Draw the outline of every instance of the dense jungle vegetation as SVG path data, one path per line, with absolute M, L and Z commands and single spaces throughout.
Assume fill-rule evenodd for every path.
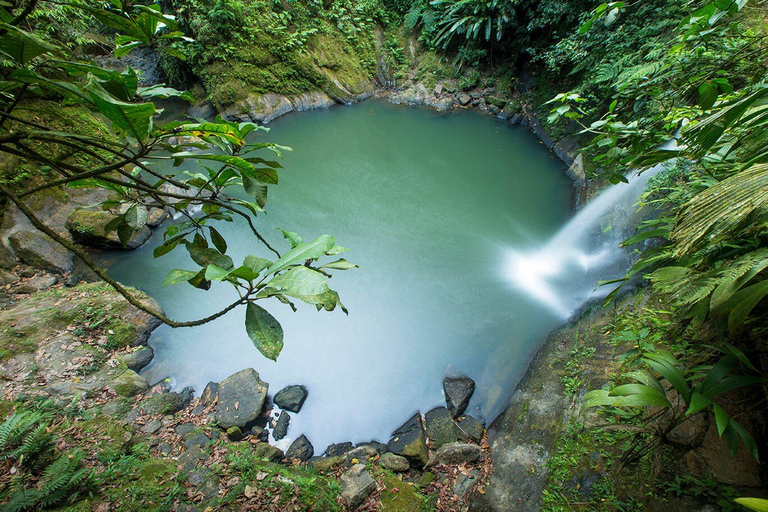
M 294 232 L 284 232 L 289 249 L 282 253 L 269 246 L 252 223 L 254 237 L 274 253 L 273 262 L 253 255 L 237 265 L 226 255 L 227 243 L 211 224 L 259 215 L 265 207 L 268 185 L 277 183 L 280 164 L 261 153 L 286 149 L 268 142 L 246 143 L 246 135 L 261 129 L 256 123 L 193 120 L 155 126 L 156 100 L 178 97 L 210 102 L 221 111 L 259 94 L 276 93 L 289 96 L 319 90 L 343 102 L 377 84 L 454 82 L 464 91 L 487 87 L 528 114 L 548 120 L 550 133 L 578 140 L 590 181 L 621 186 L 630 169 L 666 168 L 652 179 L 641 205 L 649 212 L 637 235 L 624 242 L 639 258 L 624 280 L 627 289 L 642 284 L 664 306 L 616 316 L 611 336 L 632 346 L 609 387 L 593 390 L 583 398 L 614 430 L 606 430 L 604 442 L 621 444 L 621 464 L 642 467 L 669 446 L 674 429 L 707 414 L 732 453 L 745 450 L 758 460 L 768 456 L 765 389 L 768 276 L 768 39 L 766 2 L 755 0 L 646 0 L 642 2 L 567 0 L 161 0 L 157 2 L 15 0 L 0 7 L 0 152 L 3 156 L 0 200 L 15 203 L 38 228 L 97 268 L 84 252 L 42 224 L 24 205 L 24 196 L 63 185 L 104 187 L 130 205 L 109 227 L 125 243 L 146 224 L 149 205 L 175 205 L 180 213 L 194 200 L 203 205 L 204 215 L 168 229 L 157 256 L 178 248 L 188 249 L 196 270 L 174 270 L 165 280 L 205 288 L 224 281 L 238 288 L 242 298 L 222 312 L 245 304 L 248 335 L 265 356 L 276 359 L 282 347 L 282 328 L 256 301 L 272 297 L 287 303 L 296 298 L 326 311 L 344 307 L 325 279 L 328 271 L 355 267 L 342 258 L 320 265 L 318 259 L 345 251 L 328 234 L 306 243 Z M 42 507 L 83 496 L 99 476 L 83 471 L 81 452 L 56 457 L 45 411 L 13 414 L 0 429 L 2 460 L 16 461 L 25 476 L 13 479 L 15 509 Z M 561 485 L 578 469 L 578 460 L 565 460 L 589 443 L 580 428 L 565 428 L 544 503 L 551 510 L 568 510 L 579 496 Z M 168 86 L 144 87 L 134 71 L 109 69 L 103 56 L 128 57 L 139 47 L 155 51 Z M 155 173 L 146 161 L 169 154 L 178 162 L 204 159 L 211 164 L 189 178 L 170 180 Z M 736 508 L 738 495 L 713 484 L 681 478 L 670 492 L 705 493 L 726 510 Z M 253 200 L 236 200 L 225 196 L 227 187 L 240 186 Z M 177 141 L 186 135 L 204 140 L 197 153 Z M 167 185 L 200 190 L 193 198 L 174 193 Z M 148 310 L 125 289 L 101 274 L 137 307 Z M 152 314 L 171 325 L 182 325 L 153 310 Z M 749 502 L 753 510 L 765 510 L 763 503 Z M 606 308 L 625 289 L 610 295 Z

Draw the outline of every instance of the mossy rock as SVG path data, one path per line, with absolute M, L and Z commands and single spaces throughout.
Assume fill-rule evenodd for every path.
M 9 237 L 8 240 L 19 258 L 32 267 L 60 274 L 71 272 L 74 268 L 73 254 L 68 250 L 55 242 L 50 238 L 38 232 L 24 231 L 18 231 Z
M 129 369 L 127 369 L 109 383 L 109 387 L 114 390 L 118 396 L 129 397 L 144 393 L 150 388 L 146 380 L 135 372 Z
M 144 244 L 151 235 L 151 231 L 145 225 L 133 233 L 125 248 L 120 240 L 116 230 L 106 234 L 106 226 L 118 216 L 108 211 L 79 208 L 70 213 L 65 225 L 72 235 L 73 239 L 79 243 L 88 246 L 117 249 L 123 248 L 134 249 Z
M 100 416 L 90 420 L 78 422 L 74 426 L 84 432 L 101 459 L 106 460 L 110 460 L 128 452 L 132 443 L 132 433 L 127 430 L 127 424 L 107 416 Z
M 382 512 L 422 512 L 424 499 L 412 486 L 396 477 L 387 475 L 383 477 L 382 482 L 385 488 L 380 497 Z

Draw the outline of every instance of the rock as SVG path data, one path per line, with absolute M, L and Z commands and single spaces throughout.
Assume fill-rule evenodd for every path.
M 269 385 L 261 380 L 258 373 L 253 368 L 248 368 L 234 374 L 226 379 L 219 385 L 218 396 L 218 402 L 215 413 L 215 419 L 223 429 L 235 426 L 249 429 L 261 413 L 266 399 Z
M 261 442 L 253 446 L 253 452 L 256 457 L 273 462 L 278 462 L 284 458 L 284 454 L 282 450 L 269 444 L 265 442 Z
M 380 512 L 421 512 L 425 510 L 423 497 L 418 494 L 414 488 L 394 476 L 384 476 L 382 481 L 384 488 L 380 497 L 381 506 Z
M 366 470 L 364 464 L 356 464 L 341 475 L 340 482 L 342 487 L 342 491 L 341 495 L 350 511 L 356 510 L 373 492 L 376 488 L 376 482 Z
M 144 244 L 151 235 L 150 229 L 145 226 L 134 232 L 125 247 L 120 241 L 116 230 L 105 235 L 105 226 L 118 216 L 108 211 L 79 208 L 71 213 L 67 219 L 66 226 L 75 241 L 84 245 L 88 246 L 117 249 L 134 249 Z
M 469 104 L 472 99 L 468 94 L 464 93 L 462 93 L 457 98 L 459 102 L 462 106 L 467 106 L 465 105 Z
M 226 429 L 226 434 L 229 440 L 235 442 L 240 441 L 245 437 L 239 427 L 234 426 Z
M 411 464 L 417 467 L 422 467 L 428 461 L 428 450 L 424 428 L 420 413 L 417 413 L 392 434 L 392 438 L 388 444 L 389 451 L 407 458 Z
M 169 214 L 162 208 L 153 207 L 148 209 L 147 226 L 156 227 L 160 225 L 168 218 L 169 218 Z
M 128 369 L 112 380 L 109 384 L 109 388 L 113 390 L 117 395 L 122 396 L 129 397 L 144 393 L 149 389 L 149 385 L 145 379 L 132 370 Z
M 379 455 L 383 454 L 388 452 L 388 448 L 386 444 L 375 441 L 369 441 L 371 442 L 357 444 L 357 447 L 369 446 L 376 450 Z
M 274 426 L 272 433 L 274 439 L 277 440 L 283 439 L 287 434 L 289 426 L 290 420 L 290 416 L 288 412 L 282 411 L 279 417 Z
M 519 125 L 520 125 L 523 119 L 523 115 L 518 113 L 513 115 L 510 118 L 510 124 L 514 126 Z
M 453 83 L 449 82 L 448 82 L 444 84 L 444 90 L 448 93 L 454 93 L 456 89 L 456 87 Z
M 286 458 L 291 459 L 297 459 L 301 461 L 308 461 L 314 454 L 314 448 L 304 434 L 303 434 L 293 442 L 285 453 Z
M 311 467 L 320 472 L 329 472 L 334 471 L 340 465 L 341 461 L 341 457 L 336 456 L 332 457 L 322 457 L 314 456 L 308 462 Z
M 410 467 L 408 460 L 404 457 L 397 455 L 393 453 L 384 453 L 379 459 L 379 464 L 382 468 L 387 469 L 394 472 L 403 472 L 407 471 Z
M 494 115 L 497 116 L 501 113 L 501 109 L 498 107 L 494 105 L 489 105 L 488 108 L 488 112 L 490 115 Z
M 345 456 L 345 465 L 350 466 L 359 462 L 366 462 L 370 459 L 375 458 L 378 454 L 377 450 L 370 445 L 362 445 L 347 452 Z
M 568 168 L 567 173 L 575 182 L 580 183 L 584 183 L 586 180 L 586 173 L 584 165 L 582 153 L 578 153 L 570 167 Z
M 19 286 L 16 290 L 19 293 L 29 294 L 48 289 L 55 285 L 57 282 L 57 278 L 49 274 L 39 274 L 32 277 Z
M 211 442 L 211 439 L 203 433 L 198 433 L 193 435 L 186 439 L 184 443 L 186 448 L 189 449 L 196 446 L 202 448 Z
M 48 237 L 36 232 L 24 231 L 18 231 L 7 238 L 11 246 L 22 261 L 35 268 L 61 274 L 71 272 L 74 268 L 73 253 L 58 244 Z
M 473 469 L 468 472 L 468 474 L 460 473 L 456 480 L 453 490 L 454 494 L 461 496 L 465 495 L 469 490 L 477 481 L 480 476 L 480 471 L 476 469 Z
M 118 360 L 124 364 L 131 370 L 135 372 L 138 372 L 150 363 L 154 356 L 154 352 L 152 348 L 148 346 L 141 346 L 128 353 L 119 356 Z
M 470 463 L 477 462 L 480 458 L 482 453 L 481 449 L 478 445 L 455 442 L 443 446 L 432 455 L 426 465 L 426 467 L 431 467 L 436 465 Z
M 17 282 L 20 279 L 17 275 L 10 271 L 0 268 L 0 285 L 3 286 Z
M 461 432 L 461 439 L 467 441 L 471 441 L 479 444 L 483 437 L 485 430 L 480 421 L 473 417 L 467 415 L 463 415 L 458 418 L 457 417 L 458 427 Z
M 434 94 L 435 96 L 439 96 L 443 91 L 443 85 L 441 84 L 436 84 L 434 90 Z
M 282 409 L 296 413 L 300 412 L 302 406 L 308 396 L 308 392 L 304 386 L 295 385 L 293 386 L 288 386 L 277 393 L 274 397 L 273 402 Z
M 206 407 L 214 403 L 218 398 L 219 383 L 210 381 L 206 386 L 201 396 L 201 404 Z
M 336 103 L 330 96 L 321 91 L 310 91 L 297 96 L 291 97 L 290 100 L 296 111 L 303 111 L 320 109 L 324 109 L 328 108 Z
M 495 106 L 500 109 L 503 109 L 507 104 L 507 100 L 497 97 L 494 96 L 490 96 L 486 98 L 486 100 L 489 104 Z
M 142 432 L 149 434 L 153 434 L 157 432 L 162 426 L 162 421 L 158 419 L 154 419 L 147 423 L 141 428 Z
M 190 117 L 206 119 L 211 117 L 216 114 L 216 110 L 212 104 L 206 101 L 205 101 L 194 104 L 190 107 L 187 112 Z
M 471 378 L 467 377 L 452 378 L 446 377 L 443 381 L 443 387 L 446 399 L 448 410 L 454 418 L 460 415 L 465 411 L 471 397 L 474 392 L 475 384 Z
M 443 407 L 438 407 L 428 412 L 425 416 L 426 435 L 431 444 L 431 448 L 435 450 L 446 444 L 457 441 L 461 433 L 447 408 Z
M 192 388 L 187 387 L 181 393 L 171 392 L 150 396 L 143 401 L 139 406 L 142 413 L 147 414 L 156 414 L 171 415 L 184 409 L 191 401 L 193 393 Z
M 326 448 L 325 453 L 326 457 L 342 456 L 354 448 L 353 443 L 349 442 L 343 442 L 341 443 L 331 444 Z

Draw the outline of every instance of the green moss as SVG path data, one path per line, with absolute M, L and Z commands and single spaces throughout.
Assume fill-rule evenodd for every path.
M 424 497 L 419 494 L 415 489 L 395 476 L 386 475 L 381 479 L 386 489 L 381 494 L 381 512 L 422 512 Z
M 85 438 L 89 439 L 98 455 L 99 459 L 107 461 L 115 459 L 126 453 L 129 448 L 132 435 L 126 428 L 126 424 L 107 416 L 101 416 L 94 419 L 76 422 L 74 426 L 86 434 Z

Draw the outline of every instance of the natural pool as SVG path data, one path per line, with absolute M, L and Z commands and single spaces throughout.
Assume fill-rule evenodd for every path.
M 177 388 L 193 385 L 198 395 L 209 380 L 220 381 L 245 367 L 255 367 L 273 394 L 288 384 L 304 384 L 310 395 L 300 414 L 292 414 L 289 440 L 305 433 L 320 454 L 330 442 L 380 440 L 386 442 L 391 432 L 417 410 L 426 411 L 443 403 L 442 380 L 446 372 L 468 374 L 478 385 L 467 413 L 490 421 L 504 408 L 508 396 L 547 333 L 564 319 L 511 285 L 505 274 L 509 250 L 524 251 L 544 245 L 571 217 L 572 187 L 562 165 L 528 131 L 474 111 L 439 113 L 430 109 L 395 106 L 377 99 L 356 106 L 290 115 L 270 123 L 271 132 L 258 137 L 295 148 L 284 157 L 279 186 L 271 186 L 268 213 L 258 218 L 260 230 L 276 248 L 288 248 L 275 226 L 296 231 L 308 241 L 323 233 L 335 235 L 338 244 L 352 249 L 342 255 L 362 268 L 338 273 L 329 281 L 350 311 L 320 312 L 300 302 L 297 314 L 275 299 L 262 304 L 283 324 L 286 345 L 276 364 L 260 355 L 245 334 L 243 308 L 207 325 L 190 329 L 159 328 L 149 340 L 157 355 L 143 373 L 150 383 L 171 375 Z M 111 276 L 150 293 L 173 319 L 204 317 L 234 299 L 233 291 L 221 285 L 205 293 L 185 284 L 162 288 L 162 278 L 171 268 L 192 268 L 185 250 L 154 260 L 151 250 L 162 241 L 160 228 L 148 245 L 128 254 L 105 255 Z M 220 225 L 236 262 L 259 249 L 240 224 Z

